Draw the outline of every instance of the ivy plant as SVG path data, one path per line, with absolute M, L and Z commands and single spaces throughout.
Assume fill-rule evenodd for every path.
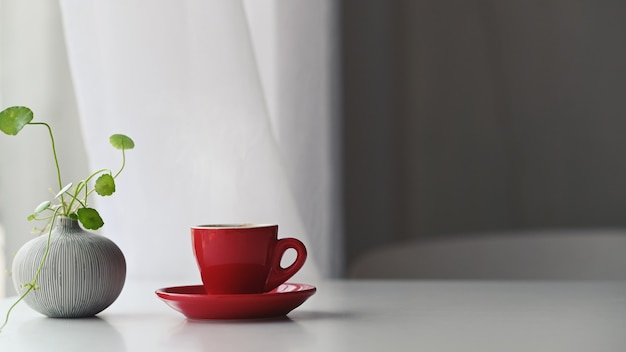
M 50 237 L 56 218 L 62 216 L 79 221 L 84 229 L 97 230 L 103 226 L 104 222 L 97 210 L 89 206 L 88 199 L 91 194 L 95 193 L 101 196 L 111 196 L 116 190 L 115 179 L 119 176 L 126 164 L 126 158 L 125 151 L 134 148 L 134 141 L 128 136 L 121 134 L 115 134 L 109 137 L 110 144 L 122 152 L 122 161 L 120 169 L 114 173 L 109 169 L 100 169 L 90 174 L 87 178 L 76 183 L 63 184 L 54 137 L 51 126 L 44 122 L 33 121 L 34 114 L 30 108 L 22 106 L 13 106 L 0 111 L 0 131 L 8 135 L 14 136 L 21 132 L 25 126 L 42 126 L 47 129 L 51 144 L 53 160 L 55 165 L 58 191 L 54 193 L 52 199 L 41 202 L 28 217 L 28 221 L 37 220 L 44 220 L 48 221 L 42 232 L 48 231 L 48 244 L 42 260 L 32 281 L 23 285 L 28 288 L 9 309 L 4 322 L 0 327 L 0 331 L 6 326 L 10 314 L 13 309 L 30 291 L 38 289 L 37 279 L 47 257 L 50 241 Z

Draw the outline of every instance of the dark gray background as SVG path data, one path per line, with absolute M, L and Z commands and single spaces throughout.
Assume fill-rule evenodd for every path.
M 454 236 L 495 230 L 553 228 L 620 228 L 626 226 L 626 98 L 626 3 L 621 1 L 418 0 L 412 1 L 343 0 L 341 4 L 344 138 L 344 167 L 347 264 L 377 246 L 415 238 Z

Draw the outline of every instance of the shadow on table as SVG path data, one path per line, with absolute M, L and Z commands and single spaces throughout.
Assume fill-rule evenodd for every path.
M 247 350 L 262 351 L 266 350 L 275 352 L 286 351 L 291 351 L 299 345 L 306 344 L 311 345 L 315 344 L 318 337 L 302 324 L 311 321 L 318 321 L 340 319 L 350 319 L 355 315 L 349 312 L 298 311 L 283 317 L 263 319 L 227 320 L 195 320 L 185 319 L 166 336 L 161 341 L 161 345 L 191 350 L 206 351 L 234 351 Z
M 120 333 L 104 319 L 97 317 L 69 319 L 59 319 L 43 317 L 21 322 L 20 321 L 18 341 L 23 350 L 32 351 L 115 351 L 123 352 L 127 350 L 124 340 Z
M 202 320 L 186 319 L 186 324 L 221 324 L 239 325 L 254 324 L 283 324 L 298 323 L 299 321 L 326 320 L 351 319 L 356 316 L 356 312 L 342 311 L 316 311 L 298 310 L 300 311 L 293 312 L 286 316 L 268 318 L 252 319 L 227 319 L 221 320 L 217 319 L 213 320 Z
M 301 311 L 294 312 L 290 315 L 290 319 L 298 321 L 324 320 L 340 320 L 353 319 L 358 315 L 354 312 L 346 311 L 309 311 L 303 310 Z

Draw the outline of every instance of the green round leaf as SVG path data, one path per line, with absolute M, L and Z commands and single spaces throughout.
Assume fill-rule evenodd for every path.
M 85 229 L 96 230 L 102 227 L 105 224 L 96 209 L 90 208 L 79 208 L 77 212 L 78 219 Z
M 124 150 L 133 149 L 135 145 L 133 140 L 129 137 L 125 135 L 121 134 L 115 134 L 111 136 L 110 137 L 110 141 L 111 145 L 117 149 Z
M 0 112 L 0 130 L 8 135 L 15 135 L 27 124 L 33 119 L 33 112 L 29 108 L 25 107 L 17 106 L 6 108 L 6 109 Z
M 94 188 L 97 193 L 102 196 L 110 196 L 116 191 L 114 178 L 109 174 L 103 174 L 96 180 Z

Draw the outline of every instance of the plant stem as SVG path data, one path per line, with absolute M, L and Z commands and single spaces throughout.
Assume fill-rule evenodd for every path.
M 36 285 L 37 280 L 48 256 L 49 252 L 52 231 L 54 227 L 56 219 L 59 216 L 57 211 L 56 210 L 51 221 L 47 239 L 46 248 L 44 254 L 37 270 L 35 274 L 35 276 L 32 282 L 32 286 Z
M 113 176 L 114 180 L 123 170 L 125 166 L 125 149 L 122 149 L 122 164 L 120 170 Z
M 52 231 L 55 221 L 58 216 L 58 208 L 54 214 L 49 228 L 48 235 L 45 252 L 40 263 L 33 279 L 28 285 L 28 289 L 12 304 L 6 314 L 5 319 L 3 323 L 0 327 L 0 334 L 7 324 L 8 324 L 10 315 L 14 309 L 32 290 L 36 289 L 37 285 L 36 285 L 38 278 L 48 256 L 49 252 Z
M 0 333 L 1 333 L 5 326 L 8 324 L 10 315 L 15 307 L 25 298 L 28 293 L 33 290 L 33 286 L 32 285 L 28 287 L 28 288 L 10 307 L 6 314 L 5 319 L 3 323 L 0 327 Z
M 59 164 L 55 145 L 55 141 L 51 127 L 47 123 L 43 122 L 29 122 L 29 124 L 34 125 L 44 125 L 48 130 L 49 135 L 51 140 L 52 150 L 55 163 L 56 170 L 59 189 L 60 191 L 63 187 L 63 186 Z M 60 196 L 64 215 L 69 215 L 62 195 Z

